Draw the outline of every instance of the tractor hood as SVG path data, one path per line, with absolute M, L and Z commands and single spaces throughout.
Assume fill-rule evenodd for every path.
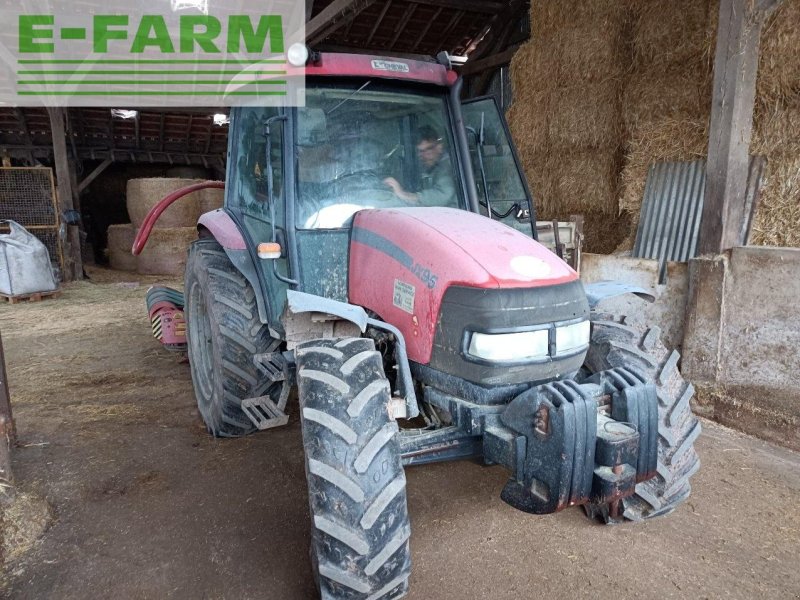
M 357 213 L 353 221 L 348 284 L 350 301 L 371 310 L 401 329 L 407 340 L 410 359 L 427 364 L 443 295 L 451 285 L 488 290 L 511 288 L 535 288 L 577 282 L 578 274 L 564 262 L 536 241 L 507 226 L 474 213 L 448 208 L 399 208 L 366 210 Z

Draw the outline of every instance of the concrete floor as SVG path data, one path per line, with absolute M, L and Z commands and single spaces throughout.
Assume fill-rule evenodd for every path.
M 120 284 L 118 276 L 98 271 L 94 282 L 71 286 L 61 299 L 28 305 L 0 306 L 0 320 L 21 444 L 13 459 L 20 488 L 46 498 L 55 514 L 51 526 L 31 551 L 5 565 L 3 597 L 24 599 L 59 598 L 256 598 L 290 600 L 314 597 L 308 556 L 309 525 L 299 425 L 295 418 L 288 427 L 238 440 L 217 441 L 207 436 L 195 412 L 188 369 L 151 339 L 142 299 L 148 285 Z M 674 514 L 645 524 L 605 527 L 590 523 L 578 508 L 542 518 L 519 513 L 498 499 L 506 475 L 502 469 L 461 462 L 408 469 L 413 568 L 410 599 L 447 599 L 556 597 L 615 598 L 800 598 L 800 456 L 707 422 L 697 447 L 703 464 L 693 483 L 693 497 Z

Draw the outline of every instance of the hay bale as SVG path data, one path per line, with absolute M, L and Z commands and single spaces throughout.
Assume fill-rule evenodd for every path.
M 225 191 L 223 189 L 211 188 L 206 188 L 200 192 L 198 203 L 199 214 L 203 214 L 223 207 Z
M 513 56 L 510 68 L 514 97 L 526 99 L 534 94 L 550 87 L 557 74 L 558 65 L 546 48 L 532 41 L 521 47 Z
M 538 93 L 523 99 L 519 99 L 513 103 L 507 114 L 508 123 L 514 140 L 521 155 L 538 154 L 547 151 L 550 145 L 548 134 L 549 116 L 548 95 L 543 93 Z
M 141 226 L 149 210 L 167 195 L 184 187 L 204 181 L 200 179 L 160 178 L 129 179 L 127 186 L 127 207 L 131 221 L 137 228 Z M 196 192 L 182 198 L 173 204 L 164 212 L 156 223 L 156 228 L 166 228 L 189 227 L 194 226 L 199 215 L 199 193 Z
M 626 131 L 633 137 L 639 137 L 638 130 L 643 124 L 668 119 L 698 118 L 710 114 L 711 108 L 711 84 L 710 79 L 699 77 L 695 74 L 672 73 L 658 74 L 645 73 L 632 75 L 624 90 L 622 98 L 622 116 Z
M 633 65 L 637 71 L 655 73 L 676 69 L 688 72 L 710 72 L 713 58 L 713 48 L 710 44 L 711 31 L 709 27 L 711 10 L 717 11 L 717 3 L 694 0 L 632 0 L 633 16 L 632 30 L 633 44 Z
M 527 179 L 537 212 L 553 205 L 554 201 L 551 172 L 549 168 L 548 157 L 546 153 L 527 153 L 521 154 L 522 167 Z
M 559 150 L 598 148 L 606 149 L 619 147 L 621 140 L 620 98 L 618 85 L 614 82 L 605 82 L 596 84 L 578 85 L 558 89 L 553 96 L 548 130 L 552 148 Z
M 800 185 L 800 154 L 775 154 L 768 159 L 765 182 L 756 214 L 751 236 L 751 243 L 755 245 L 765 245 L 787 247 L 800 247 Z
M 800 106 L 786 106 L 781 103 L 767 110 L 762 106 L 758 106 L 754 118 L 754 125 L 751 149 L 751 154 L 769 155 L 776 154 L 792 154 L 800 156 Z
M 133 224 L 117 224 L 115 225 L 110 225 L 107 232 L 108 242 L 108 256 L 111 268 L 115 270 L 133 272 L 137 271 L 137 257 L 132 255 L 131 250 L 136 234 L 137 230 Z
M 800 31 L 800 0 L 785 0 L 772 15 L 762 31 L 757 88 L 757 95 L 759 102 L 769 105 L 774 105 L 780 102 L 800 103 L 800 42 L 798 42 L 798 31 Z
M 197 231 L 195 227 L 184 227 L 180 228 L 169 228 L 153 229 L 147 244 L 138 258 L 137 270 L 140 274 L 153 275 L 166 275 L 179 276 L 183 275 L 189 247 L 192 242 L 197 239 Z
M 558 85 L 575 85 L 578 81 L 594 83 L 621 79 L 630 66 L 630 58 L 624 38 L 621 24 L 601 28 L 591 22 L 585 24 L 578 22 L 573 26 L 556 29 L 542 36 L 537 45 L 543 51 L 549 53 L 558 65 Z
M 624 164 L 620 179 L 620 190 L 619 208 L 630 212 L 634 217 L 634 228 L 638 223 L 638 217 L 641 206 L 649 165 L 661 161 L 681 161 L 703 158 L 707 155 L 709 118 L 705 117 L 696 118 L 685 117 L 681 118 L 667 118 L 640 124 L 636 137 L 631 138 L 626 149 Z
M 562 213 L 583 213 L 587 212 L 611 214 L 617 215 L 617 183 L 618 161 L 614 152 L 583 151 L 564 154 L 553 153 L 548 160 L 548 176 L 552 178 L 552 195 L 554 201 L 547 206 L 547 210 Z
M 578 23 L 588 25 L 592 24 L 600 30 L 616 27 L 626 22 L 629 17 L 629 8 L 626 2 L 615 0 L 539 0 L 531 3 L 531 19 L 532 35 L 534 39 L 559 29 L 568 29 Z

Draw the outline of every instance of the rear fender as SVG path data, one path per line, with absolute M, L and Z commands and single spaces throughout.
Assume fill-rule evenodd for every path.
M 258 273 L 257 267 L 248 249 L 244 236 L 236 223 L 222 208 L 203 214 L 198 221 L 198 229 L 201 234 L 206 231 L 222 246 L 234 267 L 247 279 L 255 293 L 260 321 L 265 324 L 272 325 L 269 321 L 270 310 L 263 291 L 261 279 Z

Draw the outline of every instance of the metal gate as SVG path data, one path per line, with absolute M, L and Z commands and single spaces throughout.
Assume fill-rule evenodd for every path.
M 60 233 L 60 221 L 56 198 L 53 171 L 46 167 L 2 167 L 0 171 L 0 220 L 13 220 L 23 226 L 44 243 L 49 252 L 52 263 L 58 266 L 62 274 L 64 267 L 63 252 Z M 6 233 L 9 228 L 0 226 L 0 231 Z

